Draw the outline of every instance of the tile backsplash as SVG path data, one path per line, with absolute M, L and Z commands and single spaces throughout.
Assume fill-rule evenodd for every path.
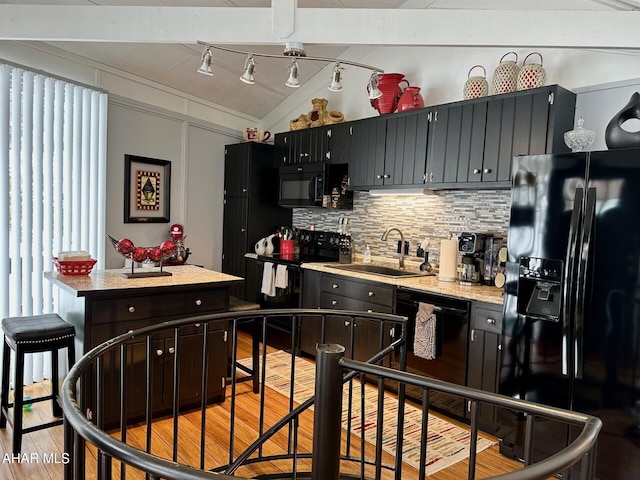
M 410 256 L 415 256 L 417 244 L 426 239 L 428 243 L 429 259 L 434 263 L 438 263 L 440 240 L 466 232 L 489 233 L 506 239 L 509 221 L 510 190 L 472 191 L 453 190 L 440 191 L 425 195 L 410 195 L 374 196 L 366 192 L 355 192 L 353 210 L 330 210 L 318 208 L 296 208 L 293 212 L 293 227 L 307 229 L 313 222 L 318 230 L 337 231 L 340 216 L 349 217 L 349 225 L 356 253 L 361 254 L 368 243 L 374 256 L 395 256 L 399 236 L 396 231 L 391 233 L 387 242 L 380 240 L 381 235 L 388 227 L 395 226 L 401 230 L 406 240 L 410 242 Z

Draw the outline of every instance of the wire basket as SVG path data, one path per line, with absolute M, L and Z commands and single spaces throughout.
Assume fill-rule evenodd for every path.
M 53 261 L 59 273 L 63 275 L 78 276 L 89 275 L 91 271 L 97 260 L 93 259 L 84 261 L 74 260 L 59 260 L 58 257 L 53 257 Z

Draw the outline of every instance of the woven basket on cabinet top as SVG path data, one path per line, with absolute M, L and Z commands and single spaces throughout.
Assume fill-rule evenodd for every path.
M 501 59 L 499 64 L 494 71 L 492 83 L 492 94 L 499 94 L 512 92 L 516 90 L 517 78 L 520 68 L 517 64 L 517 54 L 514 52 L 507 52 Z M 515 55 L 515 61 L 504 60 L 505 57 L 511 54 Z
M 542 57 L 540 53 L 536 52 L 533 52 L 526 56 L 523 62 L 523 65 L 517 76 L 517 90 L 523 90 L 540 87 L 546 85 L 546 73 L 542 65 Z M 527 60 L 532 55 L 538 55 L 540 58 L 540 63 L 536 63 L 526 64 Z
M 468 75 L 468 79 L 464 85 L 463 94 L 463 99 L 470 99 L 482 97 L 487 96 L 489 91 L 488 83 L 486 79 L 486 72 L 485 68 L 481 65 L 475 65 L 469 70 Z M 482 68 L 484 75 L 482 76 L 470 76 L 471 72 L 477 67 Z

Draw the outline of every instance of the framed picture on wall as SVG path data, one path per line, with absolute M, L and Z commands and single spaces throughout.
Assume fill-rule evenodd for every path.
M 124 223 L 168 223 L 170 219 L 171 162 L 170 161 L 125 154 L 124 187 Z

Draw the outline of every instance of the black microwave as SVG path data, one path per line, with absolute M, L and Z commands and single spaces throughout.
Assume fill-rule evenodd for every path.
M 297 207 L 322 206 L 323 202 L 325 174 L 325 167 L 324 163 L 303 163 L 305 164 L 288 165 L 279 167 L 279 196 L 278 205 L 285 207 Z

